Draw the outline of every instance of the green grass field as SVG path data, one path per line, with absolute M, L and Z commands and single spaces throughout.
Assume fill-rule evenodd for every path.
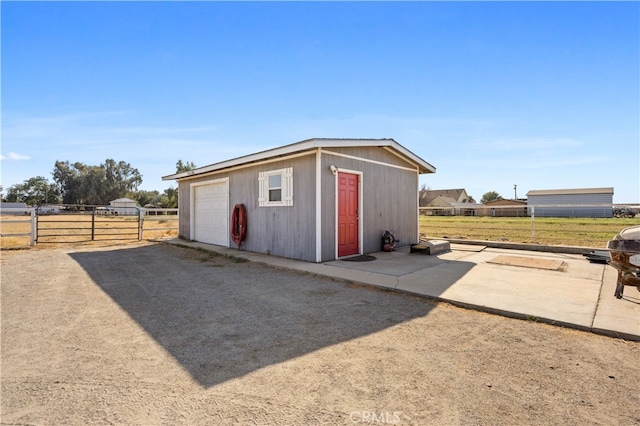
M 536 218 L 533 223 L 530 217 L 516 218 L 494 217 L 458 216 L 424 216 L 420 215 L 420 233 L 426 237 L 437 238 L 459 238 L 473 240 L 504 241 L 522 243 L 535 243 L 545 245 L 562 245 L 601 248 L 605 248 L 608 241 L 626 227 L 640 225 L 640 217 L 632 218 Z

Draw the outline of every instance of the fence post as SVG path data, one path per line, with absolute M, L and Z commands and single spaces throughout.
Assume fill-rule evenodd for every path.
M 36 210 L 32 208 L 31 213 L 31 225 L 30 242 L 30 246 L 34 246 L 35 237 L 35 233 L 37 228 L 35 223 L 36 221 Z
M 138 218 L 138 239 L 139 241 L 143 239 L 143 226 L 144 216 L 141 211 L 141 209 L 137 208 Z
M 93 207 L 92 212 L 92 217 L 91 236 L 91 240 L 94 241 L 95 239 L 95 207 Z
M 535 241 L 535 206 L 531 206 L 531 242 L 534 243 Z

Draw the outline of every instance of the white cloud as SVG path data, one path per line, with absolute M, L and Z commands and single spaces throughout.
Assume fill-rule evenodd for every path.
M 13 152 L 10 152 L 6 155 L 0 155 L 0 160 L 14 161 L 27 160 L 32 159 L 29 156 Z

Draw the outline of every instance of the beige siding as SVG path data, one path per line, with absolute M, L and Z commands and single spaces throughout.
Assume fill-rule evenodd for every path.
M 387 149 L 380 147 L 342 147 L 336 148 L 332 147 L 325 150 L 355 157 L 359 157 L 374 161 L 386 163 L 402 167 L 414 167 L 403 159 L 392 153 Z
M 417 209 L 418 175 L 416 171 L 410 171 L 363 161 L 323 154 L 322 163 L 322 261 L 335 259 L 335 232 L 336 226 L 335 211 L 336 207 L 335 194 L 335 177 L 328 168 L 333 165 L 339 168 L 362 172 L 363 204 L 360 209 L 360 219 L 363 223 L 363 254 L 382 250 L 382 235 L 385 230 L 393 230 L 401 245 L 415 244 L 418 238 Z M 364 151 L 358 154 L 371 158 Z M 375 153 L 377 148 L 371 148 Z
M 241 247 L 244 250 L 309 261 L 315 261 L 315 155 L 307 155 L 302 157 L 243 168 L 225 173 L 219 173 L 200 178 L 180 182 L 179 209 L 181 217 L 190 218 L 190 185 L 194 183 L 229 177 L 229 203 L 230 215 L 235 204 L 244 204 L 247 211 L 247 236 Z M 258 177 L 260 172 L 282 169 L 288 167 L 293 167 L 293 207 L 258 207 L 259 184 Z M 182 238 L 188 239 L 190 235 L 189 220 L 181 220 L 179 233 Z
M 250 251 L 264 253 L 290 258 L 311 261 L 315 261 L 315 181 L 314 177 L 315 167 L 315 156 L 309 155 L 289 160 L 276 162 L 235 171 L 230 179 L 231 209 L 236 204 L 246 204 L 248 219 L 247 236 L 242 248 Z M 259 172 L 282 169 L 287 167 L 293 167 L 293 206 L 263 207 L 258 207 L 258 176 Z
M 179 221 L 179 237 L 185 239 L 190 239 L 190 184 L 188 183 L 178 182 L 178 208 L 180 220 Z
M 229 209 L 240 203 L 246 205 L 248 220 L 247 235 L 242 247 L 244 250 L 309 261 L 316 261 L 316 156 L 314 151 L 303 156 L 243 167 L 194 179 L 183 179 L 179 182 L 180 212 L 180 236 L 188 239 L 190 235 L 190 187 L 192 183 L 229 177 Z M 323 152 L 320 171 L 321 183 L 321 261 L 334 260 L 336 255 L 336 209 L 335 178 L 330 169 L 330 165 L 362 173 L 363 202 L 360 206 L 360 218 L 363 229 L 361 250 L 365 253 L 381 251 L 382 234 L 386 230 L 393 230 L 403 246 L 417 242 L 418 234 L 417 214 L 418 206 L 418 173 L 412 165 L 385 149 L 377 147 L 340 148 L 329 149 L 355 158 L 348 158 Z M 287 168 L 293 167 L 293 207 L 258 207 L 259 186 L 258 173 Z

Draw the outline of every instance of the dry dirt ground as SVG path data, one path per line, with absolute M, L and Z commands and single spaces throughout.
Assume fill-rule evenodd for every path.
M 167 424 L 351 425 L 384 424 L 415 425 L 582 425 L 591 424 L 640 425 L 640 344 L 562 328 L 471 311 L 410 296 L 362 287 L 160 243 L 138 243 L 125 246 L 39 249 L 1 252 L 1 422 L 6 425 Z

